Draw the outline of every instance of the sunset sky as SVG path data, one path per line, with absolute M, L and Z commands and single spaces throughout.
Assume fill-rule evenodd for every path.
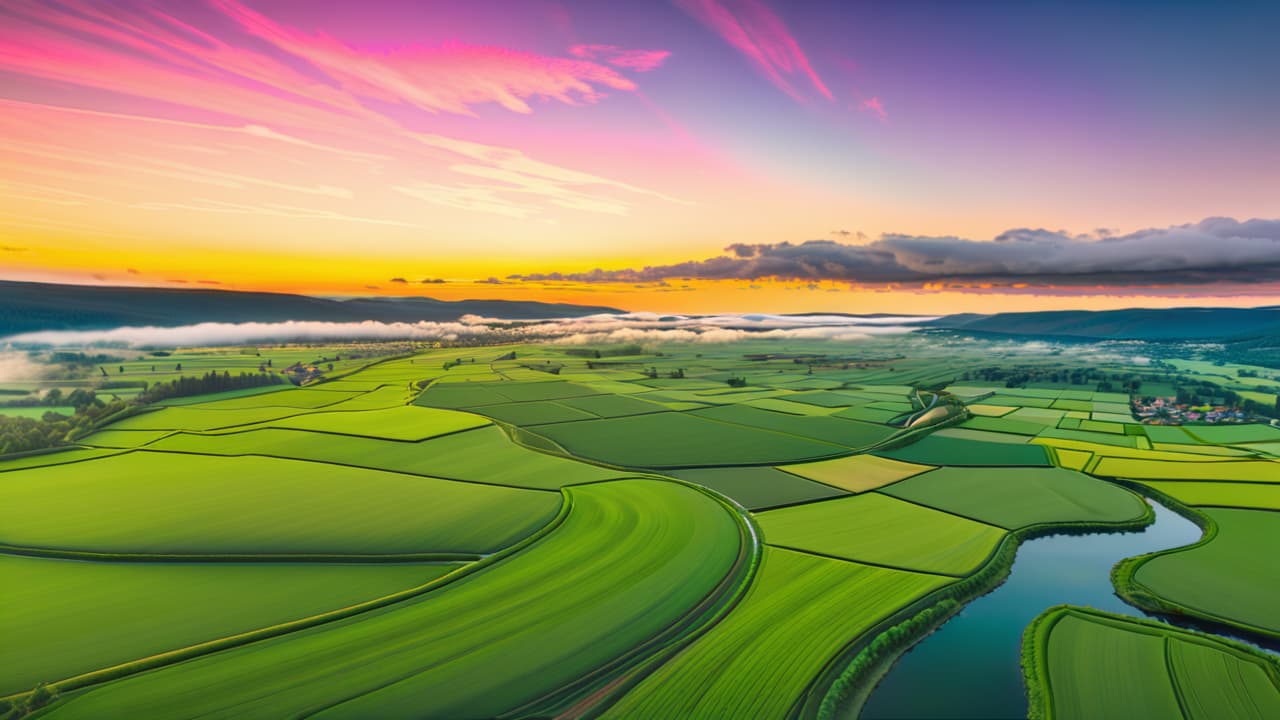
M 286 0 L 158 0 L 153 2 L 0 1 L 0 275 L 3 279 L 287 291 L 336 296 L 385 294 L 561 300 L 656 311 L 948 312 L 1077 307 L 1280 304 L 1280 55 L 1275 48 L 1280 3 L 783 2 L 779 0 L 586 1 Z

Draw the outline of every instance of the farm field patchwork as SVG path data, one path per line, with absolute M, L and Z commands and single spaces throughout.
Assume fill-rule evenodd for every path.
M 951 578 L 868 566 L 769 547 L 765 551 L 762 566 L 741 605 L 726 619 L 639 684 L 605 714 L 605 718 L 785 717 L 823 666 L 848 641 L 904 605 L 950 582 Z
M 671 468 L 725 465 L 778 463 L 835 456 L 849 453 L 848 447 L 816 440 L 702 418 L 684 413 L 670 412 L 579 422 L 571 422 L 539 427 L 536 431 L 574 455 L 615 465 L 633 467 Z M 644 445 L 633 442 L 636 437 L 646 438 Z
M 670 482 L 639 480 L 590 485 L 570 490 L 571 509 L 561 525 L 521 552 L 417 598 L 384 610 L 223 652 L 95 688 L 50 708 L 50 718 L 102 717 L 106 715 L 196 717 L 233 712 L 240 718 L 274 718 L 306 711 L 328 719 L 403 716 L 419 705 L 415 698 L 430 697 L 434 717 L 495 716 L 533 702 L 634 649 L 691 610 L 730 573 L 742 548 L 739 528 L 724 507 L 703 494 Z M 180 709 L 170 703 L 175 695 L 185 698 Z M 242 682 L 246 669 L 254 674 L 254 683 Z
M 775 468 L 757 466 L 753 467 L 731 467 L 676 470 L 667 472 L 672 476 L 692 482 L 719 492 L 751 510 L 756 510 L 841 496 L 847 494 L 837 487 L 813 481 Z
M 1000 528 L 872 492 L 850 497 L 762 512 L 759 519 L 767 543 L 791 549 L 838 557 L 849 560 L 916 571 L 955 575 L 967 574 L 986 561 L 1006 533 Z
M 21 642 L 0 651 L 15 672 L 6 692 L 22 693 L 45 681 L 61 695 L 37 717 L 546 717 L 583 712 L 606 717 L 814 717 L 862 697 L 836 682 L 872 647 L 885 667 L 931 626 L 997 581 L 1014 552 L 1013 531 L 1076 525 L 1132 527 L 1150 520 L 1142 499 L 1112 478 L 1143 483 L 1210 515 L 1221 528 L 1210 544 L 1149 558 L 1134 576 L 1146 589 L 1207 618 L 1227 618 L 1262 630 L 1279 576 L 1255 550 L 1275 539 L 1265 518 L 1279 501 L 1269 431 L 1225 426 L 1210 440 L 1189 427 L 1139 425 L 1129 413 L 1129 395 L 1078 387 L 954 384 L 957 373 L 1008 360 L 916 343 L 907 359 L 890 343 L 856 361 L 820 359 L 848 347 L 819 341 L 629 347 L 626 354 L 554 343 L 430 349 L 363 367 L 338 346 L 324 352 L 343 358 L 324 381 L 179 398 L 84 434 L 65 452 L 0 459 L 0 583 L 22 587 L 11 621 Z M 1235 707 L 1257 690 L 1213 680 L 1227 689 L 1214 698 L 1202 682 L 1203 708 Z M 184 350 L 183 368 L 263 362 Z M 1219 661 L 1192 648 L 1176 661 L 1207 677 Z M 126 669 L 79 687 L 58 681 L 123 663 Z
M 300 430 L 262 429 L 215 435 L 180 433 L 172 434 L 148 446 L 148 450 L 223 455 L 252 454 L 357 466 L 482 483 L 539 489 L 557 489 L 563 485 L 617 477 L 617 472 L 526 449 L 511 442 L 499 428 L 489 426 L 411 443 L 348 435 L 320 435 Z

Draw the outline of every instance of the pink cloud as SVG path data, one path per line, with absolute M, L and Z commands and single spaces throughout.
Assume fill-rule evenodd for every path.
M 811 65 L 806 55 L 781 18 L 760 0 L 677 0 L 677 4 L 688 13 L 721 36 L 724 40 L 747 57 L 763 76 L 788 95 L 800 102 L 807 102 L 808 95 L 798 77 L 806 80 L 817 93 L 828 100 L 833 100 L 834 96 Z
M 611 65 L 641 72 L 651 71 L 661 66 L 666 59 L 671 55 L 670 51 L 662 50 L 627 50 L 614 45 L 588 44 L 581 44 L 570 47 L 570 53 L 577 57 L 593 59 L 599 59 Z
M 315 66 L 336 80 L 344 89 L 355 95 L 409 103 L 425 110 L 470 114 L 470 105 L 493 102 L 517 113 L 532 112 L 525 100 L 532 97 L 550 98 L 572 105 L 578 100 L 595 101 L 604 95 L 596 86 L 632 91 L 636 84 L 609 67 L 585 60 L 554 57 L 508 49 L 451 43 L 437 47 L 410 47 L 387 52 L 361 51 L 324 34 L 310 35 L 281 25 L 233 0 L 212 0 L 227 16 L 239 23 L 244 30 Z
M 876 116 L 882 123 L 887 123 L 888 119 L 887 113 L 882 102 L 878 96 L 874 96 L 864 100 L 859 104 L 858 109 L 864 112 L 870 112 Z
M 438 134 L 426 143 L 414 132 L 437 124 L 451 132 L 465 123 L 427 118 L 424 114 L 470 116 L 490 104 L 524 115 L 551 101 L 574 105 L 601 101 L 609 92 L 640 94 L 635 82 L 623 73 L 657 67 L 665 52 L 612 49 L 596 57 L 560 56 L 458 42 L 377 49 L 358 47 L 328 34 L 288 26 L 232 0 L 193 0 L 183 3 L 11 0 L 0 4 L 0 73 L 23 79 L 0 90 L 0 190 L 33 203 L 87 205 L 124 225 L 134 222 L 149 226 L 196 212 L 218 226 L 223 223 L 326 224 L 336 221 L 407 228 L 420 222 L 422 199 L 443 207 L 523 218 L 561 209 L 625 215 L 639 202 L 679 202 L 669 196 L 572 166 L 602 167 L 589 153 L 560 152 L 551 144 L 526 151 L 494 145 L 489 119 L 473 121 L 487 143 L 455 141 Z M 579 136 L 566 141 L 575 152 L 587 146 Z M 58 195 L 40 188 L 65 188 Z
M 472 114 L 472 106 L 494 103 L 519 114 L 533 112 L 528 100 L 539 98 L 574 104 L 599 101 L 609 90 L 632 91 L 637 86 L 616 68 L 645 69 L 645 57 L 636 56 L 631 65 L 551 56 L 505 48 L 452 43 L 377 51 L 353 47 L 323 33 L 310 34 L 281 24 L 233 0 L 209 0 L 205 3 L 169 6 L 173 12 L 148 4 L 120 3 L 108 12 L 95 3 L 72 0 L 59 5 L 17 0 L 0 11 L 0 70 L 142 97 L 218 113 L 302 126 L 319 110 L 366 118 L 373 114 L 361 99 L 407 104 L 432 113 Z M 216 36 L 171 13 L 212 11 L 231 24 Z M 266 43 L 244 42 L 248 35 Z M 197 81 L 202 91 L 192 92 Z

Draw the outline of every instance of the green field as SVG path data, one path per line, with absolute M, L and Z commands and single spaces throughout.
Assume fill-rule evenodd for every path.
M 1128 382 L 1163 383 L 1171 366 L 1095 360 L 1070 346 L 1022 354 L 1018 342 L 944 339 L 923 333 L 848 342 L 781 339 L 618 346 L 528 342 L 489 347 L 394 347 L 400 358 L 367 346 L 181 349 L 160 361 L 133 350 L 122 379 L 158 381 L 185 373 L 321 362 L 320 380 L 175 399 L 69 437 L 67 450 L 0 459 L 0 696 L 48 682 L 61 696 L 39 718 L 577 718 L 782 718 L 814 720 L 854 717 L 881 672 L 970 600 L 999 586 L 1022 538 L 1045 533 L 1119 531 L 1150 521 L 1142 484 L 1205 514 L 1211 541 L 1126 562 L 1137 603 L 1280 637 L 1274 601 L 1280 574 L 1269 548 L 1280 541 L 1280 475 L 1273 430 L 1259 425 L 1141 425 L 1129 414 Z M 1055 717 L 1245 717 L 1272 701 L 1246 658 L 1169 630 L 1151 656 L 1150 633 L 1074 610 L 1046 640 L 1042 675 L 1054 680 Z
M 1203 442 L 1226 445 L 1261 442 L 1273 442 L 1280 441 L 1280 428 L 1273 427 L 1268 425 L 1250 424 L 1251 425 L 1191 426 L 1184 428 L 1187 432 Z
M 356 435 L 411 442 L 488 425 L 485 419 L 465 413 L 412 406 L 400 406 L 384 409 L 349 411 L 317 412 L 265 421 L 256 426 L 250 426 L 238 429 L 256 429 L 260 427 L 306 430 L 315 432 Z
M 369 563 L 365 564 L 281 563 L 100 563 L 0 555 L 0 576 L 6 585 L 0 600 L 0 686 L 0 695 L 32 688 L 37 682 L 55 680 L 194 644 L 316 614 L 426 583 L 458 567 L 454 564 Z
M 758 517 L 767 543 L 787 548 L 914 571 L 958 575 L 968 574 L 986 561 L 1006 533 L 999 528 L 872 492 L 839 499 L 764 512 Z
M 1028 683 L 1044 687 L 1034 695 L 1033 716 L 1058 720 L 1126 720 L 1132 718 L 1249 718 L 1261 720 L 1280 714 L 1280 665 L 1274 658 L 1241 645 L 1147 621 L 1140 621 L 1081 608 L 1058 607 L 1037 618 L 1027 633 L 1032 652 Z
M 930 465 L 979 466 L 1049 466 L 1048 456 L 1041 447 L 1034 445 L 1013 444 L 1002 442 L 984 442 L 967 439 L 942 437 L 931 435 L 904 447 L 876 452 L 880 455 L 907 462 Z
M 574 455 L 619 466 L 647 468 L 671 468 L 731 465 L 773 464 L 829 457 L 850 452 L 847 447 L 776 432 L 702 418 L 682 413 L 669 412 L 580 422 L 563 423 L 538 427 L 536 431 Z M 637 437 L 644 437 L 644 443 L 633 442 Z
M 258 457 L 218 457 L 137 451 L 82 463 L 37 468 L 8 476 L 0 486 L 0 503 L 8 513 L 0 541 L 9 545 L 113 553 L 215 554 L 220 553 L 383 554 L 439 552 L 483 553 L 499 549 L 536 530 L 556 513 L 561 501 L 556 493 L 457 482 L 326 464 Z
M 524 551 L 394 608 L 223 652 L 106 685 L 53 707 L 50 718 L 157 717 L 191 718 L 233 714 L 240 718 L 275 718 L 305 712 L 319 718 L 404 716 L 428 697 L 434 717 L 495 716 L 532 702 L 640 646 L 687 613 L 729 573 L 740 551 L 739 528 L 723 506 L 698 492 L 667 482 L 637 480 L 588 486 L 571 490 L 572 507 L 562 525 Z M 184 698 L 175 708 L 172 697 Z
M 1196 615 L 1240 624 L 1280 637 L 1280 603 L 1276 602 L 1274 588 L 1280 587 L 1280 555 L 1260 549 L 1277 547 L 1280 542 L 1280 513 L 1261 510 L 1205 508 L 1203 512 L 1218 525 L 1218 534 L 1205 545 L 1158 555 L 1141 564 L 1134 573 L 1134 580 L 1140 585 Z
M 473 411 L 499 421 L 516 425 L 526 426 L 594 419 L 598 416 L 586 411 L 549 401 L 532 401 L 517 403 L 504 403 L 484 406 Z
M 37 419 L 41 418 L 47 413 L 51 412 L 68 416 L 75 414 L 75 408 L 68 406 L 46 406 L 24 407 L 6 407 L 0 406 L 0 416 L 21 417 Z
M 913 464 L 871 455 L 854 455 L 831 460 L 785 466 L 780 469 L 798 476 L 856 493 L 875 489 L 917 474 L 931 470 L 930 466 Z
M 757 510 L 842 496 L 846 494 L 839 488 L 816 482 L 770 467 L 722 467 L 669 471 L 670 475 L 710 488 L 732 499 L 750 510 Z
M 1249 508 L 1280 511 L 1280 483 L 1197 482 L 1193 481 L 1144 481 L 1143 484 L 1164 493 L 1185 504 L 1195 506 L 1207 506 Z
M 414 443 L 392 441 L 348 435 L 319 436 L 306 431 L 266 429 L 219 435 L 176 433 L 156 442 L 147 449 L 186 453 L 229 455 L 248 454 L 310 460 L 341 465 L 350 465 L 491 484 L 542 489 L 556 489 L 564 485 L 617 477 L 617 472 L 529 450 L 514 444 L 497 427 L 483 427 Z
M 1275 482 L 1280 479 L 1280 461 L 1265 460 L 1257 461 L 1227 461 L 1197 462 L 1111 457 L 1104 457 L 1091 472 L 1099 476 L 1139 479 L 1164 480 L 1217 480 L 1251 482 Z
M 1012 530 L 1037 524 L 1078 522 L 1119 523 L 1141 517 L 1145 510 L 1144 503 L 1132 493 L 1115 485 L 1061 468 L 941 468 L 882 489 L 884 493 Z
M 605 714 L 605 718 L 709 718 L 714 717 L 783 718 L 827 660 L 835 656 L 848 641 L 910 601 L 946 584 L 950 578 L 867 566 L 768 547 L 759 574 L 741 605 L 725 620 L 637 686 Z

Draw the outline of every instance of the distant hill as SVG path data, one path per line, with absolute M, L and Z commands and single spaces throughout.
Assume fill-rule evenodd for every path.
M 361 298 L 338 300 L 279 293 L 243 292 L 220 290 L 90 286 L 0 281 L 0 337 L 40 330 L 84 330 L 131 326 L 176 326 L 207 322 L 247 322 L 314 321 L 355 322 L 369 320 L 389 322 L 450 321 L 471 314 L 509 319 L 559 318 L 624 312 L 610 307 L 524 301 L 488 300 L 445 301 L 422 297 L 404 298 Z
M 987 334 L 1089 339 L 1136 340 L 1221 340 L 1280 334 L 1280 306 L 1254 308 L 1205 308 L 1131 309 L 1104 311 L 1058 311 L 1003 313 L 991 315 L 952 315 L 925 324 L 931 326 Z

